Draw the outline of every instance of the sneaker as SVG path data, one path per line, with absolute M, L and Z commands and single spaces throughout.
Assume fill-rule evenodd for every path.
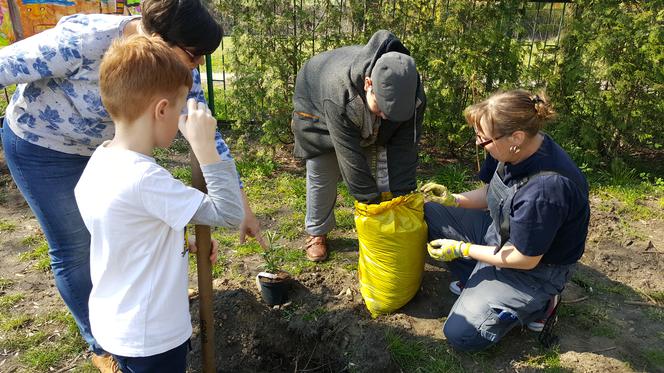
M 464 285 L 459 281 L 454 281 L 449 284 L 449 290 L 454 294 L 458 296 L 459 296 L 464 288 Z
M 548 319 L 552 316 L 554 311 L 560 300 L 560 294 L 555 294 L 557 295 L 552 296 L 548 304 L 546 311 L 543 318 L 541 319 L 530 322 L 527 324 L 527 328 L 532 331 L 538 332 L 542 331 Z
M 91 359 L 92 365 L 96 367 L 101 373 L 122 373 L 118 365 L 113 356 L 109 354 L 99 355 L 93 354 Z

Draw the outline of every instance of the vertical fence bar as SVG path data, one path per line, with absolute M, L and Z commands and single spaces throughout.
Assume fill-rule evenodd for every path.
M 312 18 L 312 40 L 311 38 L 312 44 L 311 49 L 312 51 L 311 56 L 313 57 L 315 54 L 316 31 L 317 25 L 316 11 L 317 7 L 317 1 L 314 1 L 314 5 L 312 9 L 313 13 Z M 299 67 L 298 65 L 298 69 L 299 71 Z
M 208 99 L 208 106 L 213 114 L 214 116 L 215 111 L 214 88 L 213 76 L 212 67 L 211 55 L 205 55 L 206 75 L 207 79 Z
M 537 11 L 534 23 L 532 27 L 531 40 L 530 39 L 531 45 L 531 49 L 529 55 L 528 63 L 527 67 L 529 68 L 531 64 L 531 60 L 532 58 L 535 41 L 535 34 L 538 20 L 539 20 L 540 7 L 540 3 L 537 3 Z
M 224 36 L 222 36 L 221 43 L 221 49 L 222 53 L 221 53 L 222 75 L 222 88 L 223 86 L 222 93 L 223 99 L 222 101 L 224 116 L 227 117 L 222 119 L 228 119 L 228 114 L 226 105 L 227 101 L 226 94 L 226 82 L 225 59 L 225 53 L 224 40 Z
M 565 17 L 566 11 L 566 6 L 567 2 L 563 3 L 562 13 L 560 19 L 558 30 L 558 33 L 556 42 L 556 46 L 559 46 L 560 42 L 560 38 L 562 30 L 563 22 Z
M 554 63 L 556 67 L 558 64 L 557 55 L 558 51 L 560 48 L 560 42 L 563 24 L 564 19 L 566 14 L 566 3 L 567 5 L 566 1 L 563 5 L 562 12 L 560 20 L 558 29 L 558 33 L 556 42 L 556 46 L 554 54 Z
M 540 61 L 544 61 L 546 52 L 546 49 L 548 45 L 549 27 L 551 23 L 553 16 L 553 9 L 554 3 L 551 3 L 549 14 L 547 18 L 545 29 L 544 38 L 544 45 L 543 43 L 541 54 Z M 541 74 L 541 69 L 538 69 L 538 75 L 537 82 L 540 83 L 542 72 Z
M 342 35 L 343 28 L 342 25 L 343 21 L 343 17 L 344 1 L 342 0 L 340 0 L 339 13 L 339 25 L 338 29 L 339 35 Z

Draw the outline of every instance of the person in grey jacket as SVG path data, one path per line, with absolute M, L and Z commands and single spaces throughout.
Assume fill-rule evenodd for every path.
M 374 34 L 366 45 L 347 46 L 318 54 L 305 63 L 297 75 L 294 98 L 294 110 L 291 124 L 295 139 L 295 157 L 305 160 L 307 173 L 307 201 L 305 228 L 309 235 L 305 247 L 309 261 L 324 261 L 327 257 L 326 235 L 335 226 L 334 209 L 337 192 L 336 185 L 341 175 L 354 199 L 366 203 L 380 203 L 382 192 L 391 192 L 393 196 L 408 194 L 416 189 L 416 169 L 418 162 L 418 145 L 426 102 L 426 98 L 415 63 L 408 50 L 395 35 L 384 29 Z

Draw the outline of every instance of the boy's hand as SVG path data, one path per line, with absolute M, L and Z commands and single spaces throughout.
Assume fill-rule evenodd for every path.
M 427 249 L 430 256 L 434 259 L 442 261 L 449 261 L 463 257 L 468 257 L 471 244 L 466 242 L 448 239 L 439 239 L 431 241 L 427 245 Z
M 212 264 L 216 263 L 218 255 L 218 242 L 214 239 L 212 239 L 211 242 L 212 245 L 210 255 L 210 260 Z M 197 253 L 197 248 L 195 238 L 195 236 L 191 236 L 190 238 L 189 236 L 189 249 L 190 253 Z
M 208 107 L 203 103 L 192 98 L 187 101 L 187 109 L 188 115 L 180 115 L 178 126 L 180 131 L 190 144 L 193 151 L 201 165 L 215 163 L 220 161 L 220 157 L 216 150 L 215 135 L 217 123 Z
M 259 222 L 255 215 L 251 209 L 245 209 L 245 216 L 240 226 L 240 244 L 244 244 L 246 241 L 246 236 L 255 238 L 258 243 L 264 250 L 268 248 L 267 244 L 262 236 Z
M 459 205 L 457 200 L 455 196 L 451 193 L 449 193 L 448 189 L 443 185 L 438 184 L 436 183 L 430 182 L 421 187 L 420 191 L 425 194 L 425 198 L 430 201 L 438 203 L 444 206 L 453 207 L 458 207 Z

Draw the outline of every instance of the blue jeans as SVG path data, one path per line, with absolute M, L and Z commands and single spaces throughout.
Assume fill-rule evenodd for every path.
M 168 373 L 184 373 L 186 369 L 186 361 L 187 355 L 190 350 L 190 340 L 188 340 L 181 345 L 175 348 L 160 354 L 146 357 L 126 357 L 117 355 L 113 355 L 123 373 L 149 373 L 153 372 Z
M 101 354 L 105 351 L 97 344 L 91 332 L 89 320 L 88 300 L 92 288 L 89 259 L 90 236 L 83 222 L 75 200 L 74 189 L 90 157 L 57 152 L 28 142 L 16 136 L 5 122 L 2 133 L 2 143 L 7 164 L 14 181 L 38 220 L 49 244 L 49 254 L 56 287 L 73 316 L 83 337 L 94 353 Z

